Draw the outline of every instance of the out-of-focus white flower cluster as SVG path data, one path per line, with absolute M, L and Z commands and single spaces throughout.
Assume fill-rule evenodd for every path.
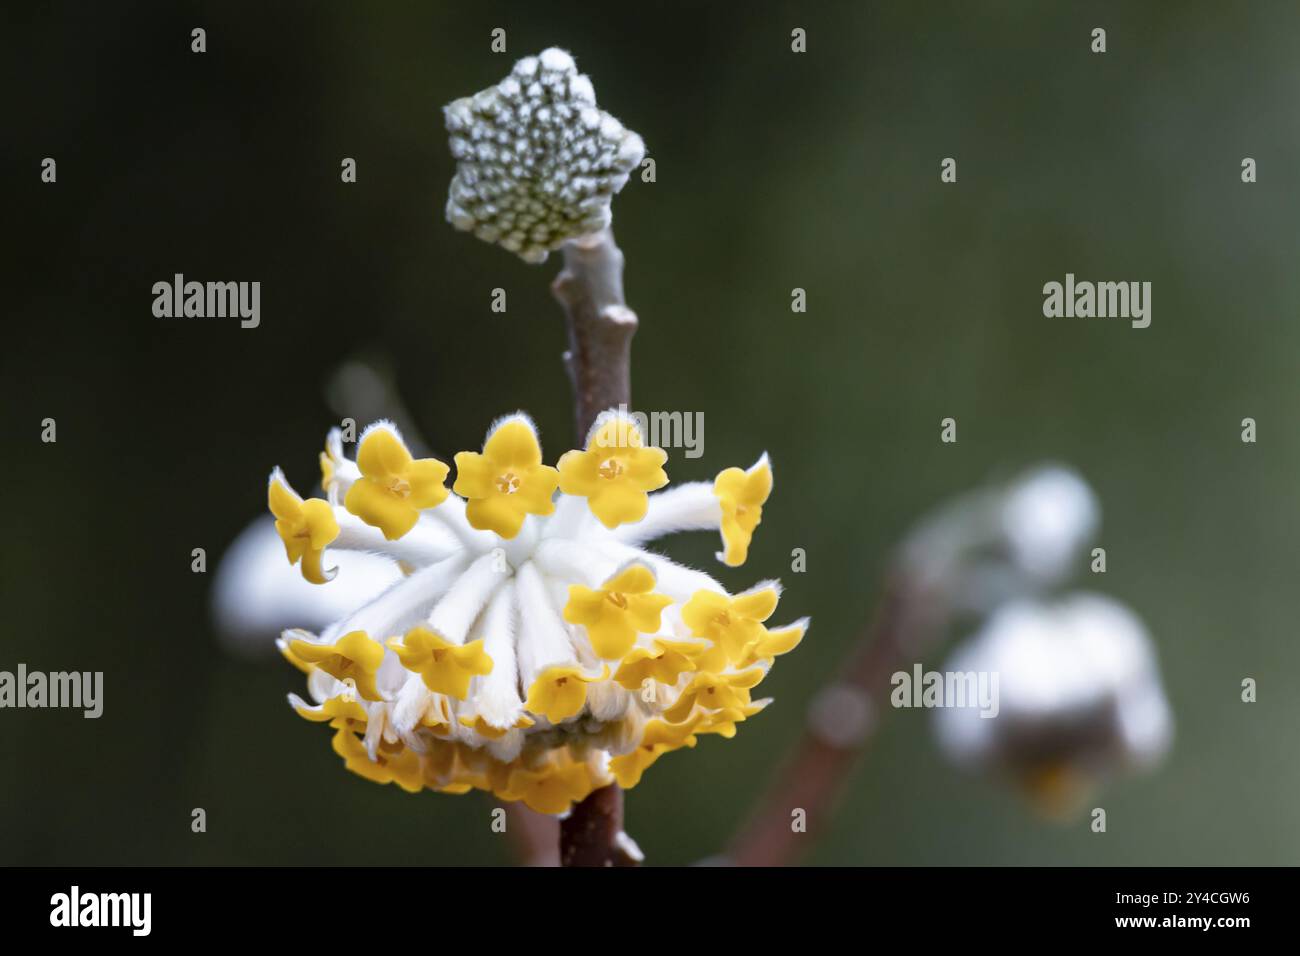
M 1074 593 L 1054 602 L 1014 600 L 997 611 L 978 633 L 956 651 L 946 667 L 953 672 L 998 673 L 999 709 L 996 719 L 983 719 L 973 708 L 953 708 L 937 711 L 939 740 L 947 753 L 959 764 L 1008 772 L 1045 811 L 1070 811 L 1092 782 L 1121 770 L 1146 768 L 1165 754 L 1172 735 L 1172 716 L 1163 691 L 1152 642 L 1140 620 L 1126 607 L 1098 594 Z
M 1040 592 L 1070 576 L 1084 548 L 1093 540 L 1100 523 L 1100 507 L 1091 488 L 1074 470 L 1058 464 L 1043 464 L 1027 471 L 1002 484 L 977 489 L 949 501 L 919 523 L 904 544 L 902 559 L 910 578 L 951 607 L 963 612 L 988 613 L 1006 600 Z
M 449 223 L 486 241 L 495 242 L 530 263 L 539 263 L 565 242 L 604 229 L 611 221 L 610 200 L 627 182 L 629 172 L 641 162 L 645 151 L 641 137 L 598 108 L 591 79 L 577 72 L 573 57 L 562 49 L 550 48 L 538 55 L 522 58 L 504 80 L 470 97 L 455 100 L 444 108 L 451 151 L 458 163 L 445 210 Z
M 936 710 L 937 732 L 944 751 L 960 766 L 1006 775 L 1023 787 L 1039 807 L 1057 815 L 1072 811 L 1094 784 L 1118 772 L 1150 766 L 1165 753 L 1172 737 L 1173 719 L 1161 683 L 1153 642 L 1137 615 L 1112 599 L 1089 593 L 1060 593 L 1094 542 L 1101 521 L 1095 493 L 1075 471 L 1059 465 L 1043 465 L 999 485 L 970 492 L 945 505 L 920 524 L 903 547 L 903 566 L 927 601 L 955 616 L 975 616 L 983 620 L 972 636 L 958 644 L 944 668 L 951 675 L 983 675 L 999 696 L 991 716 L 971 707 L 947 707 Z M 1093 571 L 1104 571 L 1104 555 L 1093 552 Z

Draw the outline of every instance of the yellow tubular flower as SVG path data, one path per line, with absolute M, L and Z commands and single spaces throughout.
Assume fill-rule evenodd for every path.
M 363 631 L 353 631 L 344 635 L 332 644 L 317 643 L 301 639 L 295 639 L 289 643 L 289 649 L 297 658 L 315 665 L 340 681 L 352 680 L 359 694 L 366 700 L 375 701 L 382 699 L 376 687 L 376 674 L 384 658 L 384 646 L 371 638 Z
M 758 701 L 754 701 L 738 709 L 725 709 L 705 714 L 695 728 L 696 734 L 717 734 L 726 739 L 733 738 L 737 732 L 737 724 L 762 711 L 772 700 L 769 698 Z
M 660 629 L 662 610 L 672 603 L 672 597 L 651 593 L 656 583 L 653 571 L 645 564 L 633 563 L 604 582 L 600 589 L 593 589 L 580 585 L 570 585 L 569 599 L 562 613 L 567 622 L 584 626 L 595 653 L 602 658 L 622 659 L 632 647 L 638 633 L 655 633 Z
M 635 647 L 625 656 L 613 679 L 626 689 L 635 691 L 643 687 L 646 679 L 671 686 L 676 684 L 681 674 L 697 669 L 697 658 L 704 646 L 696 643 L 670 641 L 657 637 L 653 642 L 653 648 Z M 718 666 L 725 666 L 725 661 L 721 661 Z
M 532 771 L 525 769 L 516 769 L 510 774 L 507 789 L 514 799 L 521 799 L 531 809 L 542 814 L 557 814 L 568 810 L 570 806 L 586 797 L 593 788 L 588 769 L 584 764 L 576 763 L 568 766 Z
M 558 723 L 579 713 L 586 702 L 587 684 L 595 680 L 605 680 L 608 676 L 608 666 L 599 675 L 587 674 L 578 666 L 552 666 L 539 674 L 530 688 L 525 706 L 528 711 L 543 716 L 552 723 Z
M 464 645 L 453 644 L 428 628 L 418 626 L 407 632 L 403 642 L 394 637 L 386 643 L 395 651 L 406 670 L 420 674 L 428 690 L 464 700 L 467 695 L 472 678 L 489 674 L 494 666 L 492 660 L 483 650 L 483 640 L 477 640 Z
M 329 503 L 321 499 L 304 500 L 290 488 L 278 468 L 272 473 L 268 487 L 268 507 L 276 519 L 275 526 L 284 544 L 289 562 L 293 565 L 301 560 L 301 570 L 305 579 L 312 583 L 323 584 L 334 577 L 334 571 L 323 572 L 321 565 L 324 548 L 338 537 L 340 529 Z
M 697 739 L 693 731 L 700 718 L 694 717 L 685 723 L 673 724 L 657 719 L 647 722 L 641 744 L 632 752 L 614 757 L 609 761 L 609 768 L 619 785 L 625 789 L 633 788 L 639 783 L 644 771 L 666 753 L 684 746 L 695 747 Z
M 452 734 L 452 718 L 449 705 L 445 697 L 431 699 L 420 719 L 419 725 L 430 730 L 437 737 L 446 737 Z
M 503 538 L 511 539 L 517 535 L 527 514 L 548 515 L 554 511 L 553 496 L 560 479 L 556 469 L 542 464 L 542 455 L 533 424 L 525 416 L 517 415 L 498 423 L 487 438 L 482 453 L 462 452 L 455 456 L 457 475 L 453 490 L 467 499 L 466 518 L 474 529 L 496 532 Z
M 733 598 L 713 591 L 699 590 L 682 608 L 682 618 L 694 636 L 706 638 L 714 642 L 730 662 L 737 663 L 744 660 L 752 645 L 771 636 L 762 623 L 775 611 L 780 594 L 775 586 L 766 586 L 740 594 Z
M 339 729 L 334 736 L 332 744 L 334 751 L 344 759 L 346 768 L 364 778 L 379 783 L 397 783 L 400 788 L 411 793 L 419 792 L 424 786 L 423 773 L 418 753 L 405 748 L 395 753 L 387 753 L 381 750 L 372 762 L 363 742 L 349 729 Z
M 424 773 L 426 785 L 434 789 L 442 789 L 452 782 L 456 776 L 459 748 L 457 743 L 439 740 L 435 740 L 428 743 L 424 764 Z
M 763 505 L 771 494 L 773 483 L 772 469 L 765 452 L 756 464 L 746 471 L 735 467 L 726 469 L 716 477 L 713 493 L 718 497 L 722 511 L 721 531 L 725 550 L 719 557 L 728 565 L 734 567 L 742 565 L 746 560 L 753 533 L 761 519 Z
M 648 507 L 648 492 L 661 488 L 669 482 L 663 466 L 667 458 L 666 452 L 656 447 L 646 448 L 639 429 L 631 419 L 617 414 L 608 414 L 598 420 L 588 440 L 586 451 L 568 451 L 558 462 L 560 487 L 564 494 L 587 498 L 591 510 L 607 528 L 638 521 L 645 517 Z
M 698 673 L 683 691 L 674 705 L 663 713 L 664 720 L 674 723 L 680 723 L 690 716 L 696 704 L 707 711 L 724 711 L 728 720 L 743 719 L 743 715 L 735 718 L 731 712 L 742 715 L 751 704 L 749 689 L 757 685 L 763 678 L 761 669 L 755 668 L 750 670 L 731 674 Z
M 481 736 L 489 740 L 496 740 L 501 738 L 511 729 L 526 729 L 534 725 L 535 721 L 525 715 L 521 715 L 511 728 L 498 728 L 489 723 L 480 715 L 473 716 L 464 715 L 459 718 L 460 724 L 473 730 Z
M 448 491 L 443 483 L 449 470 L 447 465 L 433 458 L 414 460 L 392 425 L 381 423 L 368 429 L 358 446 L 357 463 L 362 477 L 352 483 L 345 496 L 344 507 L 370 525 L 380 529 L 388 540 L 400 539 L 417 523 L 420 509 L 436 507 L 447 497 Z

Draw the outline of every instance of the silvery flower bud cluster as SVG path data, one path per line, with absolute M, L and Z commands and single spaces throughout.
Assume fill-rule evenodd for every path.
M 611 222 L 611 198 L 626 184 L 629 172 L 640 164 L 645 152 L 642 137 L 624 128 L 616 118 L 598 109 L 591 80 L 578 72 L 572 56 L 552 47 L 536 57 L 523 57 L 503 81 L 470 97 L 455 100 L 444 108 L 451 151 L 458 164 L 445 210 L 449 223 L 486 241 L 496 243 L 531 263 L 539 263 L 565 242 L 601 230 Z

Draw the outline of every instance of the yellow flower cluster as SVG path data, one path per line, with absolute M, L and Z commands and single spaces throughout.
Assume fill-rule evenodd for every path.
M 319 636 L 289 631 L 280 645 L 285 657 L 306 673 L 314 705 L 290 695 L 298 714 L 334 729 L 333 747 L 348 769 L 375 782 L 454 793 L 480 789 L 554 815 L 611 781 L 632 788 L 660 755 L 696 744 L 701 734 L 735 735 L 737 725 L 769 703 L 751 695 L 776 658 L 796 647 L 808 622 L 770 630 L 765 623 L 777 608 L 780 587 L 770 582 L 733 596 L 706 575 L 634 546 L 655 533 L 711 527 L 722 532 L 726 565 L 742 564 L 773 482 L 766 455 L 750 470 L 728 469 L 711 485 L 698 483 L 651 496 L 668 483 L 663 450 L 646 446 L 633 420 L 613 413 L 599 420 L 583 450 L 564 453 L 556 467 L 545 466 L 533 423 L 520 414 L 495 424 L 480 451 L 458 453 L 452 495 L 444 483 L 450 469 L 438 460 L 413 458 L 394 427 L 382 422 L 363 433 L 354 464 L 344 459 L 336 436 L 320 461 L 328 500 L 299 498 L 277 468 L 267 495 L 289 558 L 312 582 L 325 583 L 324 550 L 346 546 L 391 556 L 403 574 L 390 590 Z

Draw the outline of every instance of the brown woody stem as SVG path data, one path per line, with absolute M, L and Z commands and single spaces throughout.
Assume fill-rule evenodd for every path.
M 564 266 L 552 284 L 552 293 L 565 311 L 569 347 L 563 358 L 573 387 L 577 438 L 582 444 L 600 412 L 630 404 L 630 345 L 637 326 L 637 315 L 625 305 L 623 290 L 623 254 L 616 245 L 610 228 L 567 244 L 563 248 Z M 623 831 L 623 791 L 615 784 L 594 791 L 576 806 L 560 826 L 560 862 L 562 866 L 625 866 L 640 863 L 640 852 Z
M 599 413 L 630 403 L 630 345 L 637 326 L 637 315 L 625 305 L 623 294 L 623 255 L 615 243 L 611 230 L 607 229 L 586 238 L 569 242 L 563 247 L 564 267 L 552 284 L 552 292 L 565 311 L 569 346 L 564 359 L 574 391 L 577 438 L 582 443 Z
M 726 853 L 726 861 L 740 866 L 778 866 L 793 863 L 816 842 L 816 836 L 831 818 L 847 777 L 879 726 L 879 702 L 887 698 L 892 674 L 922 650 L 935 629 L 935 604 L 916 588 L 906 575 L 899 573 L 889 581 L 878 610 L 836 678 L 814 700 L 804 732 L 778 776 Z M 803 828 L 792 826 L 797 811 L 802 811 Z

